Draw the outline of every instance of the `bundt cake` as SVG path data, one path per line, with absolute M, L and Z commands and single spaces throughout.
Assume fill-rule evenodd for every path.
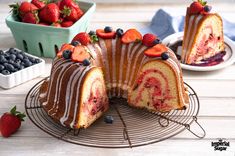
M 174 53 L 164 45 L 160 43 L 160 40 L 154 34 L 147 34 L 143 36 L 135 29 L 129 29 L 124 33 L 122 29 L 118 29 L 114 32 L 110 26 L 103 29 L 98 29 L 96 32 L 92 31 L 89 34 L 85 33 L 79 33 L 73 40 L 71 44 L 64 44 L 61 48 L 53 62 L 50 78 L 44 82 L 40 89 L 40 101 L 45 111 L 56 121 L 65 126 L 76 129 L 82 128 L 86 128 L 98 118 L 108 109 L 109 105 L 108 99 L 114 97 L 126 98 L 130 106 L 137 108 L 144 108 L 152 112 L 168 112 L 172 110 L 185 108 L 189 103 L 187 94 L 182 79 L 182 72 L 180 66 Z
M 211 7 L 205 4 L 207 3 L 200 0 L 193 2 L 187 9 L 187 13 L 186 13 L 184 30 L 183 47 L 181 57 L 181 61 L 186 64 L 198 65 L 203 64 L 209 60 L 216 55 L 221 56 L 216 60 L 221 60 L 225 53 L 223 29 L 223 23 L 221 18 L 218 14 L 214 13 L 210 13 Z M 219 61 L 216 62 L 219 63 Z

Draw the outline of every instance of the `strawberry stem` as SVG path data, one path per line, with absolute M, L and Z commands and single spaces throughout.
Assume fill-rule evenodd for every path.
M 14 106 L 10 111 L 11 114 L 18 117 L 21 121 L 24 121 L 24 118 L 27 116 L 25 114 L 18 111 L 17 110 L 16 106 Z

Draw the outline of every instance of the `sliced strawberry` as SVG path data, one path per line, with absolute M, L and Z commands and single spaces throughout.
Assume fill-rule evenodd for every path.
M 157 36 L 153 34 L 147 33 L 149 34 L 145 34 L 143 37 L 143 42 L 142 40 L 143 45 L 148 46 L 146 47 L 150 47 L 154 46 L 154 42 L 157 38 Z
M 97 36 L 98 36 L 104 39 L 110 39 L 115 38 L 116 34 L 116 32 L 114 31 L 107 33 L 102 29 L 97 29 L 96 32 Z
M 148 49 L 144 51 L 144 54 L 149 57 L 161 57 L 161 55 L 162 53 L 167 51 L 168 50 L 165 45 L 161 44 L 158 44 L 154 46 L 153 47 Z
M 73 54 L 72 52 L 72 57 L 71 57 L 73 61 L 82 63 L 85 59 L 89 59 L 91 56 L 90 55 L 83 46 L 76 46 L 74 49 Z
M 203 6 L 200 2 L 196 2 L 196 1 L 192 3 L 189 8 L 189 13 L 192 14 L 199 14 L 202 10 L 203 12 L 204 8 Z
M 135 29 L 130 29 L 126 31 L 122 37 L 122 39 L 121 39 L 123 43 L 129 44 L 127 43 L 137 42 L 142 40 L 142 36 L 140 32 Z
M 74 50 L 74 46 L 70 44 L 66 44 L 68 43 L 62 45 L 60 50 L 57 54 L 57 55 L 60 59 L 62 57 L 63 51 L 68 50 L 69 50 L 73 52 Z
M 86 46 L 87 45 L 91 42 L 91 40 L 89 34 L 85 32 L 82 32 L 78 34 L 73 38 L 72 42 L 73 41 L 79 41 L 81 44 Z

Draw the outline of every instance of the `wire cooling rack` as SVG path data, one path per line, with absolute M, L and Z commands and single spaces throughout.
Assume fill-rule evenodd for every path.
M 55 137 L 64 141 L 80 145 L 104 148 L 122 148 L 142 146 L 165 140 L 176 135 L 185 130 L 187 130 L 197 137 L 200 138 L 205 138 L 206 132 L 198 122 L 197 117 L 200 106 L 198 97 L 196 93 L 189 85 L 185 83 L 188 89 L 190 103 L 188 108 L 184 110 L 176 110 L 166 113 L 155 113 L 157 114 L 150 113 L 144 110 L 135 109 L 128 106 L 125 99 L 110 99 L 110 110 L 104 115 L 109 115 L 113 116 L 114 120 L 113 124 L 108 124 L 104 122 L 104 117 L 102 117 L 92 124 L 89 128 L 85 129 L 76 130 L 64 127 L 50 118 L 41 106 L 39 100 L 39 89 L 44 80 L 42 80 L 35 85 L 28 93 L 25 100 L 25 106 L 27 115 L 32 122 L 39 128 L 45 132 Z M 196 123 L 201 128 L 202 132 L 200 135 L 192 130 L 190 126 L 192 123 Z

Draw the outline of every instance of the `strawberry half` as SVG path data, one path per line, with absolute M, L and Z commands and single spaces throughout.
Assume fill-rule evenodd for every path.
M 153 34 L 147 33 L 149 34 L 145 34 L 143 37 L 143 42 L 142 40 L 143 45 L 148 46 L 146 47 L 150 47 L 154 46 L 154 42 L 157 38 L 157 36 Z
M 60 50 L 57 54 L 58 57 L 61 58 L 63 53 L 65 50 L 69 50 L 73 52 L 74 50 L 74 46 L 70 44 L 66 44 L 68 43 L 62 45 Z
M 196 2 L 196 1 L 192 3 L 189 8 L 189 13 L 192 14 L 199 14 L 202 10 L 203 12 L 204 8 L 203 6 L 200 2 Z
M 106 33 L 103 29 L 97 29 L 96 32 L 97 36 L 98 36 L 104 39 L 111 39 L 116 37 L 116 32 L 114 31 Z
M 89 53 L 84 47 L 85 46 L 76 46 L 74 49 L 71 57 L 74 62 L 78 62 L 82 63 L 85 59 L 90 59 L 91 55 Z
M 126 44 L 134 42 L 138 42 L 142 40 L 142 36 L 140 32 L 135 29 L 130 29 L 126 31 L 122 37 L 122 39 L 121 39 L 123 43 L 127 43 Z
M 87 32 L 82 32 L 78 34 L 73 38 L 72 42 L 73 41 L 79 41 L 81 44 L 86 46 L 87 45 L 91 42 L 91 40 L 89 34 L 85 33 Z
M 25 114 L 20 112 L 16 110 L 16 106 L 12 108 L 10 112 L 4 113 L 0 119 L 0 131 L 3 137 L 8 137 L 14 133 L 19 129 L 21 125 L 21 121 L 24 121 L 24 119 L 26 116 Z
M 161 55 L 162 53 L 167 51 L 168 50 L 165 45 L 161 44 L 158 44 L 154 46 L 153 47 L 148 49 L 144 51 L 144 54 L 149 57 L 161 57 Z

